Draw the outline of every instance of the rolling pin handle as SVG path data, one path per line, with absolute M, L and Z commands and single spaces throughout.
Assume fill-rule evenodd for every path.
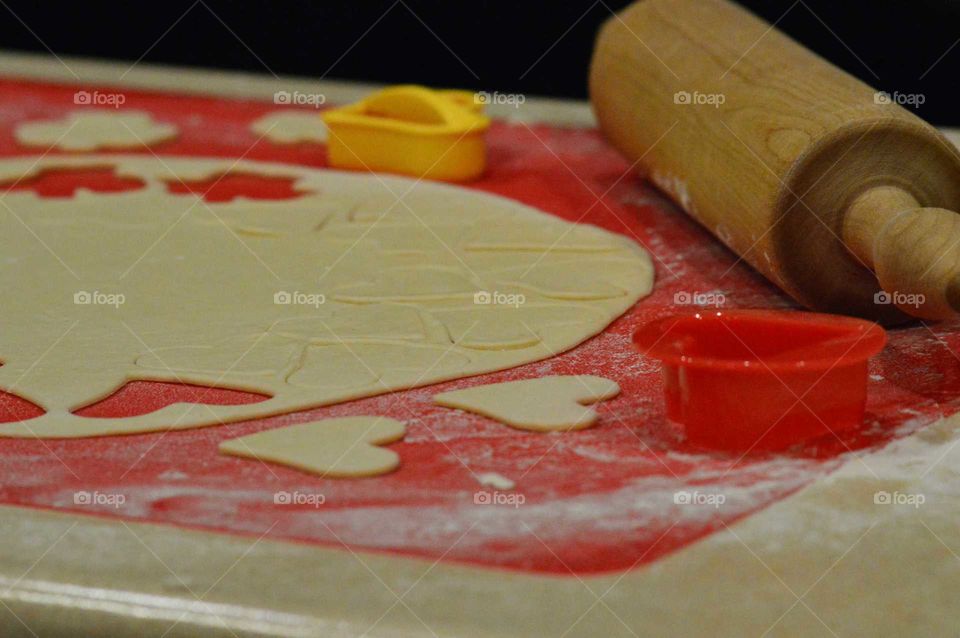
M 924 207 L 906 190 L 897 186 L 875 186 L 860 194 L 847 209 L 843 219 L 842 237 L 849 250 L 862 262 L 873 270 L 887 296 L 878 296 L 877 303 L 893 303 L 909 314 L 926 319 L 944 319 L 955 317 L 960 310 L 960 215 L 950 210 Z

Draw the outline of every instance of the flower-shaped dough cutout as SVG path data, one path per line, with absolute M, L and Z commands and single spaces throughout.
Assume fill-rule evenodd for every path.
M 148 147 L 174 138 L 178 132 L 177 127 L 171 124 L 157 122 L 149 113 L 135 110 L 82 110 L 72 112 L 65 119 L 26 122 L 16 126 L 15 135 L 18 142 L 27 146 L 54 148 L 70 151 L 91 151 L 103 149 L 122 149 Z
M 320 115 L 316 113 L 292 110 L 288 110 L 269 113 L 254 121 L 250 127 L 253 132 L 277 144 L 322 143 L 327 142 L 328 132 L 326 126 Z

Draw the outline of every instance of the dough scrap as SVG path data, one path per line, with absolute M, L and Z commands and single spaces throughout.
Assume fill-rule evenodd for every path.
M 171 124 L 156 122 L 149 113 L 135 110 L 118 111 L 94 110 L 73 111 L 65 119 L 27 122 L 18 125 L 15 130 L 15 137 L 19 143 L 29 146 L 38 146 L 73 151 L 91 151 L 101 149 L 123 149 L 149 146 L 172 139 L 179 133 L 177 127 Z
M 375 416 L 355 416 L 323 420 L 274 429 L 228 440 L 221 443 L 218 450 L 224 454 L 278 463 L 327 478 L 355 478 L 375 476 L 393 471 L 400 465 L 400 458 L 396 452 L 379 447 L 402 439 L 405 434 L 405 424 L 390 418 Z
M 295 144 L 305 142 L 326 143 L 328 136 L 327 128 L 319 114 L 292 110 L 268 113 L 255 121 L 251 124 L 251 131 L 277 144 Z
M 0 386 L 37 405 L 46 413 L 28 421 L 0 423 L 0 436 L 54 438 L 115 435 L 215 425 L 297 411 L 504 369 L 554 356 L 595 335 L 652 289 L 653 271 L 649 257 L 635 242 L 610 232 L 577 226 L 508 199 L 441 184 L 260 162 L 133 155 L 87 155 L 0 160 L 0 184 L 59 168 L 114 167 L 116 175 L 142 181 L 143 188 L 118 192 L 77 191 L 73 198 L 44 198 L 31 191 L 7 191 L 0 209 L 0 287 L 7 299 L 0 338 Z M 74 411 L 97 402 L 133 379 L 178 382 L 256 392 L 267 399 L 240 405 L 174 404 L 144 415 L 119 418 L 80 417 Z M 169 193 L 165 182 L 205 179 L 231 170 L 261 176 L 289 178 L 302 197 L 272 201 L 203 202 L 195 193 Z M 554 240 L 566 230 L 606 243 L 601 254 L 556 256 L 542 245 L 542 253 L 499 246 L 473 261 L 466 242 L 494 222 L 503 226 L 550 227 L 541 234 Z M 550 266 L 538 271 L 539 288 L 563 290 L 565 277 L 584 285 L 574 274 L 585 269 L 595 272 L 597 290 L 615 287 L 621 295 L 563 299 L 512 285 L 518 265 L 533 257 Z
M 477 479 L 480 484 L 484 486 L 489 486 L 499 490 L 512 490 L 516 485 L 514 481 L 496 472 L 488 472 L 477 475 Z
M 621 392 L 618 384 L 610 380 L 590 375 L 555 376 L 486 385 L 438 394 L 433 397 L 435 403 L 446 407 L 455 408 L 486 416 L 518 429 L 541 432 L 577 430 L 587 428 L 594 424 L 597 418 L 596 411 L 585 405 L 612 398 Z

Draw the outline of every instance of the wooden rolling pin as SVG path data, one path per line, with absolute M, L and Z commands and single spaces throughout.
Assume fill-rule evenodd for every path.
M 800 302 L 813 309 L 850 314 L 894 324 L 911 316 L 933 319 L 952 317 L 960 308 L 960 214 L 960 154 L 939 132 L 892 100 L 823 60 L 752 14 L 726 0 L 640 0 L 606 23 L 597 40 L 590 75 L 591 100 L 602 130 L 612 143 L 656 184 L 730 248 Z

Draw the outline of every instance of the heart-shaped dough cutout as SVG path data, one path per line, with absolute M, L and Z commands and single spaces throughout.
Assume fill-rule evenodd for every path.
M 377 416 L 355 416 L 317 421 L 270 430 L 228 440 L 221 443 L 219 449 L 221 453 L 277 463 L 328 478 L 358 478 L 388 473 L 399 466 L 401 460 L 395 452 L 378 447 L 402 439 L 405 433 L 405 424 L 393 419 Z
M 619 394 L 620 389 L 617 383 L 603 378 L 590 375 L 556 376 L 479 386 L 467 389 L 442 393 L 434 396 L 434 402 L 443 406 L 465 410 L 495 419 L 515 428 L 532 431 L 562 431 L 582 429 L 592 426 L 597 418 L 597 412 L 586 405 L 611 398 Z

